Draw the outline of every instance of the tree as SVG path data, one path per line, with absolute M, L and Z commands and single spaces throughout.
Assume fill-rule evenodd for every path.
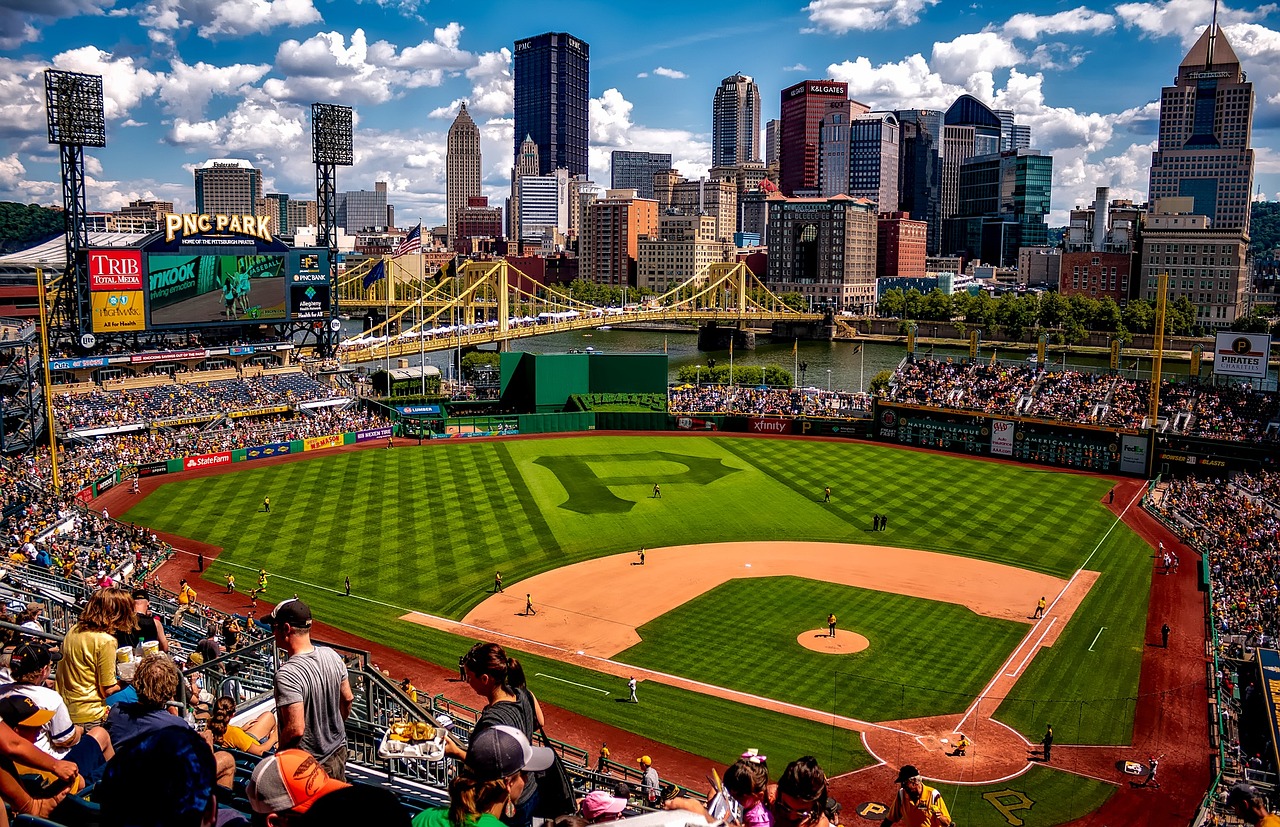
M 1246 316 L 1238 318 L 1231 326 L 1232 329 L 1240 332 L 1255 333 L 1267 333 L 1271 325 L 1270 320 L 1255 313 L 1252 313 Z
M 1038 307 L 1038 319 L 1039 325 L 1045 328 L 1059 328 L 1067 315 L 1067 307 L 1066 302 L 1060 294 L 1051 292 L 1041 296 Z
M 1115 332 L 1123 326 L 1121 310 L 1113 298 L 1107 297 L 1098 302 L 1097 311 L 1091 329 L 1107 332 Z
M 881 370 L 871 380 L 869 386 L 870 393 L 877 396 L 884 396 L 888 390 L 893 376 L 893 372 L 889 370 Z
M 1122 322 L 1125 328 L 1136 333 L 1148 334 L 1154 331 L 1154 309 L 1151 303 L 1144 299 L 1133 299 L 1127 304 L 1122 313 Z
M 1166 305 L 1165 333 L 1169 334 L 1183 336 L 1199 334 L 1200 328 L 1197 320 L 1198 310 L 1185 295 L 1181 295 Z
M 967 324 L 989 331 L 995 322 L 996 309 L 994 300 L 986 291 L 982 291 L 970 298 L 968 309 L 965 318 Z
M 23 249 L 48 240 L 65 231 L 66 227 L 65 214 L 61 209 L 41 206 L 34 204 L 22 204 L 10 202 L 0 202 L 0 252 L 9 252 Z
M 953 301 L 951 296 L 939 290 L 933 290 L 924 296 L 920 308 L 920 319 L 934 321 L 949 321 L 951 317 Z
M 903 317 L 909 319 L 919 319 L 923 301 L 923 295 L 914 287 L 908 290 L 904 296 L 904 304 Z
M 904 304 L 905 300 L 903 291 L 899 288 L 893 288 L 884 292 L 880 299 L 877 308 L 878 315 L 886 317 L 903 317 Z
M 475 379 L 479 374 L 482 368 L 490 369 L 495 371 L 499 369 L 501 356 L 499 352 L 487 351 L 472 351 L 463 355 L 461 364 L 465 376 L 470 379 Z
M 1087 340 L 1088 336 L 1088 331 L 1084 325 L 1076 318 L 1073 317 L 1066 320 L 1062 327 L 1062 333 L 1065 344 L 1078 344 Z
M 996 322 L 1007 337 L 1015 341 L 1020 340 L 1026 329 L 1034 324 L 1036 313 L 1036 305 L 1034 297 L 1005 294 L 997 304 L 996 309 Z
M 793 384 L 793 375 L 788 371 L 776 364 L 766 365 L 763 371 L 763 383 L 773 387 L 791 387 Z

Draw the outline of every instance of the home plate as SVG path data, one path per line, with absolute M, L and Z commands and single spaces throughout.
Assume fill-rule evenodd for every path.
M 949 739 L 945 738 L 941 738 L 940 741 L 943 744 L 947 744 L 949 743 Z

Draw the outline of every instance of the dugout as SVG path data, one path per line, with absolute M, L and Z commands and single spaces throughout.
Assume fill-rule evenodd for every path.
M 523 413 L 552 413 L 564 411 L 571 396 L 578 394 L 607 393 L 666 394 L 669 362 L 666 354 L 632 354 L 588 353 L 540 354 L 520 352 L 501 353 L 501 402 L 503 409 Z

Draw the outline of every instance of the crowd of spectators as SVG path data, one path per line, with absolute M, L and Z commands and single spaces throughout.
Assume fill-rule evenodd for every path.
M 810 388 L 800 389 L 736 386 L 702 385 L 697 387 L 675 388 L 669 392 L 668 409 L 671 414 L 682 415 L 736 414 L 758 416 L 849 418 L 865 414 L 872 407 L 870 394 L 824 391 Z
M 61 430 L 90 429 L 150 422 L 171 418 L 209 416 L 330 399 L 338 395 L 333 389 L 300 372 L 241 377 L 203 382 L 180 383 L 168 381 L 148 387 L 113 389 L 104 387 L 85 392 L 54 393 L 55 417 Z
M 1247 646 L 1273 645 L 1280 634 L 1280 516 L 1275 505 L 1249 493 L 1246 488 L 1257 480 L 1245 479 L 1229 485 L 1223 480 L 1187 479 L 1170 481 L 1157 506 L 1191 546 L 1208 555 L 1214 590 L 1214 616 L 1220 636 L 1241 636 Z
M 1006 416 L 1023 415 L 1067 422 L 1139 429 L 1147 416 L 1148 382 L 1120 375 L 1051 367 L 1043 370 L 1034 365 L 989 364 L 948 360 L 918 360 L 904 363 L 894 374 L 887 397 L 889 401 Z M 1280 441 L 1280 431 L 1274 423 L 1280 420 L 1280 394 L 1253 390 L 1247 385 L 1197 385 L 1163 382 L 1161 390 L 1161 417 L 1168 420 L 1168 432 L 1235 441 Z

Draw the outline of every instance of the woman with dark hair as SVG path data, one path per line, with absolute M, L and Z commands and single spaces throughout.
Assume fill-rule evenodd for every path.
M 823 770 L 812 756 L 805 756 L 790 763 L 783 772 L 776 786 L 771 805 L 772 824 L 776 827 L 831 827 L 826 814 L 827 804 L 827 780 Z
M 487 729 L 499 725 L 511 727 L 519 731 L 531 742 L 534 734 L 542 726 L 543 716 L 537 700 L 526 687 L 523 669 L 518 660 L 508 657 L 504 649 L 496 643 L 476 643 L 463 659 L 462 667 L 468 684 L 486 703 L 472 731 L 472 738 Z M 503 822 L 510 827 L 530 827 L 537 802 L 537 786 L 535 777 L 529 776 L 524 785 L 513 813 L 504 815 Z M 468 751 L 450 739 L 446 746 L 446 754 L 465 761 Z
M 116 651 L 118 644 L 115 635 L 120 632 L 131 633 L 138 628 L 133 599 L 129 591 L 116 587 L 95 592 L 62 643 L 63 658 L 57 669 L 56 688 L 65 701 L 73 723 L 88 727 L 100 724 L 107 714 L 106 698 L 122 688 L 116 676 Z
M 215 748 L 231 748 L 259 756 L 266 754 L 276 748 L 278 735 L 275 717 L 271 711 L 265 711 L 246 727 L 243 728 L 230 723 L 236 712 L 236 701 L 228 696 L 221 696 L 214 702 L 206 727 L 213 737 Z

